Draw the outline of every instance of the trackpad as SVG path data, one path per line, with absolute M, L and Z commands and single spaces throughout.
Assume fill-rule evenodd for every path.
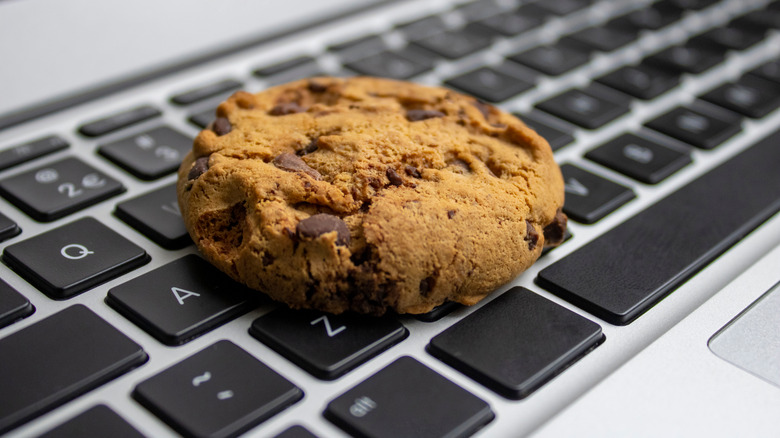
M 780 387 L 780 281 L 709 339 L 708 345 L 711 351 L 725 360 Z

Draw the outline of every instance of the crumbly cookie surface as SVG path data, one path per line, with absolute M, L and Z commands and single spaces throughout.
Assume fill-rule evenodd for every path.
M 218 107 L 216 121 L 196 137 L 192 152 L 185 158 L 179 172 L 178 197 L 185 224 L 200 251 L 214 265 L 237 280 L 295 308 L 312 308 L 334 313 L 349 311 L 379 315 L 389 310 L 401 313 L 424 313 L 449 300 L 471 305 L 513 278 L 537 260 L 543 246 L 560 243 L 565 228 L 563 180 L 546 141 L 514 117 L 475 99 L 445 89 L 383 79 L 363 78 L 313 78 L 271 88 L 257 94 L 238 92 Z

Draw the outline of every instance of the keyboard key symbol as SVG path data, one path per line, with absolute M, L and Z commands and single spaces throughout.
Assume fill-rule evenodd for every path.
M 196 376 L 196 377 L 192 379 L 192 384 L 195 388 L 199 386 L 203 383 L 207 382 L 212 379 L 211 378 L 212 376 L 210 372 L 206 371 L 202 375 Z
M 325 325 L 327 335 L 330 337 L 334 337 L 335 336 L 346 329 L 346 326 L 341 326 L 335 329 L 332 328 L 329 320 L 327 316 L 324 315 L 310 322 L 310 325 L 314 325 L 321 322 Z
M 705 131 L 709 127 L 709 123 L 707 119 L 700 115 L 688 112 L 687 112 L 680 115 L 677 119 L 677 124 L 680 128 L 693 133 L 700 133 Z
M 220 400 L 226 400 L 231 398 L 234 396 L 234 392 L 230 390 L 226 390 L 218 393 L 217 394 L 217 398 Z
M 737 85 L 727 88 L 725 95 L 726 99 L 738 105 L 748 107 L 755 104 L 758 99 L 756 92 L 756 90 Z
M 200 294 L 195 292 L 176 287 L 171 287 L 171 291 L 180 305 L 184 305 L 184 300 L 188 298 L 193 296 L 200 297 Z
M 357 398 L 354 403 L 350 406 L 349 411 L 351 415 L 358 418 L 363 417 L 377 407 L 377 404 L 370 398 L 366 396 L 362 396 L 364 397 Z
M 590 192 L 588 188 L 575 178 L 569 178 L 565 184 L 565 192 L 576 195 L 585 197 L 589 195 Z
M 642 164 L 646 164 L 652 161 L 654 156 L 652 150 L 646 147 L 641 146 L 633 143 L 630 143 L 623 148 L 623 154 L 625 157 Z
M 60 252 L 62 256 L 68 259 L 73 260 L 78 260 L 84 258 L 90 254 L 94 254 L 94 252 L 89 250 L 84 246 L 79 244 L 70 244 L 63 247 Z
M 48 168 L 38 171 L 35 175 L 35 179 L 38 183 L 45 184 L 50 183 L 56 181 L 59 177 L 58 173 L 55 169 Z

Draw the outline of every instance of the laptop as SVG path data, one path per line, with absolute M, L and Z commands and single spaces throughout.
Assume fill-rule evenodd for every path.
M 0 2 L 0 389 L 0 436 L 288 437 L 717 436 L 776 436 L 780 427 L 780 375 L 780 216 L 780 2 L 765 0 L 458 0 L 402 1 L 350 0 L 103 2 L 90 1 L 8 0 Z M 173 188 L 177 166 L 196 134 L 213 120 L 216 105 L 236 90 L 255 92 L 287 81 L 317 75 L 374 75 L 449 87 L 515 114 L 548 140 L 564 175 L 569 226 L 564 244 L 543 254 L 535 265 L 473 307 L 446 304 L 425 315 L 392 315 L 378 319 L 290 311 L 239 287 L 202 260 L 182 226 Z

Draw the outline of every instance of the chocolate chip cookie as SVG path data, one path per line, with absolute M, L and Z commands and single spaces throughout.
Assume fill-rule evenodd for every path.
M 218 107 L 215 122 L 197 136 L 179 171 L 178 197 L 185 224 L 198 248 L 209 261 L 236 280 L 294 308 L 311 308 L 333 313 L 351 311 L 378 315 L 390 310 L 400 313 L 424 313 L 449 300 L 470 306 L 526 269 L 538 258 L 544 246 L 561 243 L 567 220 L 561 212 L 564 197 L 563 180 L 548 143 L 516 118 L 492 106 L 447 89 L 367 77 L 343 79 L 321 77 L 281 85 L 256 94 L 237 92 Z

